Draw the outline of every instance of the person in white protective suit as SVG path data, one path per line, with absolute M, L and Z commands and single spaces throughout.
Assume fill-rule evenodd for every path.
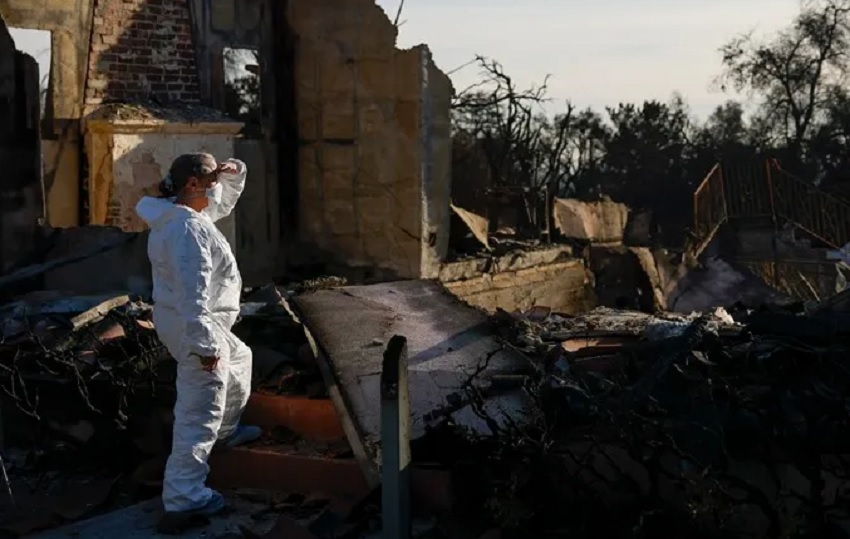
M 160 187 L 163 197 L 144 197 L 136 206 L 137 213 L 151 228 L 148 246 L 153 278 L 153 320 L 160 339 L 177 362 L 176 398 L 172 450 L 166 466 L 163 488 L 165 512 L 212 515 L 224 509 L 224 497 L 204 485 L 210 468 L 207 462 L 214 447 L 239 445 L 258 439 L 261 434 L 260 428 L 240 425 L 240 419 L 250 393 L 252 362 L 252 351 L 230 331 L 240 312 L 241 278 L 230 244 L 214 224 L 232 212 L 244 188 L 247 171 L 243 162 L 231 158 L 220 164 L 209 154 L 198 153 L 178 156 Z

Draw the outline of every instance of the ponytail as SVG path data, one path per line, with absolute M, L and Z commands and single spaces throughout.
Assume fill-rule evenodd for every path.
M 175 186 L 170 174 L 169 174 L 159 183 L 159 190 L 161 194 L 164 198 L 169 198 L 173 197 L 177 195 L 177 191 L 175 188 Z

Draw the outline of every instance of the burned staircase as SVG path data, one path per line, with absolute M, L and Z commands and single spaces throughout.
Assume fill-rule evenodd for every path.
M 694 193 L 694 223 L 695 241 L 689 253 L 696 259 L 712 245 L 717 246 L 718 255 L 748 270 L 773 287 L 793 297 L 806 300 L 819 300 L 835 291 L 837 279 L 841 278 L 830 254 L 850 244 L 850 204 L 790 174 L 775 159 L 759 159 L 745 162 L 720 162 L 713 167 Z

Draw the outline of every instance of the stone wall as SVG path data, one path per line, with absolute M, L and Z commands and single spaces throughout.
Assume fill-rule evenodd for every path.
M 89 72 L 86 89 L 86 105 L 96 105 L 103 102 L 140 101 L 156 99 L 162 102 L 199 102 L 200 95 L 187 0 L 95 0 L 91 50 L 88 64 Z
M 259 49 L 264 123 L 261 144 L 267 166 L 251 168 L 266 177 L 265 186 L 277 180 L 279 189 L 262 189 L 257 192 L 279 200 L 267 205 L 287 223 L 286 244 L 298 240 L 294 253 L 313 252 L 321 262 L 364 270 L 382 278 L 435 277 L 448 249 L 451 152 L 449 110 L 452 89 L 449 79 L 435 67 L 425 46 L 403 51 L 395 48 L 396 28 L 373 0 L 292 0 L 283 4 L 257 0 L 44 0 L 35 6 L 28 0 L 0 0 L 0 12 L 14 13 L 16 26 L 48 29 L 53 32 L 53 95 L 56 105 L 55 139 L 43 149 L 50 225 L 77 226 L 94 212 L 78 194 L 92 187 L 80 184 L 86 179 L 94 181 L 99 170 L 89 161 L 90 178 L 80 178 L 85 147 L 80 120 L 107 103 L 151 100 L 167 106 L 169 102 L 199 102 L 217 108 L 223 46 Z M 281 235 L 277 232 L 252 243 L 265 247 Z M 111 192 L 90 194 L 89 198 L 112 197 Z M 122 210 L 113 204 L 113 218 Z M 283 228 L 275 221 L 265 227 Z
M 450 79 L 436 67 L 431 60 L 430 54 L 424 47 L 418 50 L 421 54 L 420 62 L 425 68 L 420 114 L 420 134 L 422 174 L 422 197 L 423 209 L 421 250 L 422 257 L 419 276 L 426 278 L 438 278 L 440 265 L 448 253 L 451 216 L 450 202 L 452 191 L 452 144 L 450 106 L 454 91 Z
M 444 264 L 440 272 L 440 280 L 448 290 L 471 305 L 493 312 L 498 308 L 511 312 L 515 310 L 524 311 L 536 306 L 550 307 L 557 312 L 572 314 L 584 311 L 594 306 L 593 279 L 582 260 L 573 257 L 570 248 L 565 246 L 556 246 L 548 249 L 508 255 L 497 258 L 480 258 Z
M 299 164 L 299 239 L 322 260 L 350 267 L 367 267 L 383 278 L 435 277 L 448 248 L 451 150 L 448 117 L 452 89 L 449 79 L 436 69 L 425 46 L 403 51 L 395 49 L 396 28 L 373 0 L 290 0 L 286 19 L 295 36 L 295 88 L 300 146 Z

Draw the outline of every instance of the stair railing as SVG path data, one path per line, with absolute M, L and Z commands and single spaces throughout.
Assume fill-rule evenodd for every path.
M 767 164 L 771 203 L 774 215 L 795 225 L 827 244 L 839 250 L 850 243 L 850 204 L 825 192 L 821 189 L 794 176 L 782 168 L 776 160 L 770 159 Z
M 691 256 L 698 257 L 711 241 L 721 226 L 728 218 L 727 206 L 722 169 L 719 162 L 709 172 L 696 189 L 693 196 L 694 214 L 694 242 L 691 252 Z

